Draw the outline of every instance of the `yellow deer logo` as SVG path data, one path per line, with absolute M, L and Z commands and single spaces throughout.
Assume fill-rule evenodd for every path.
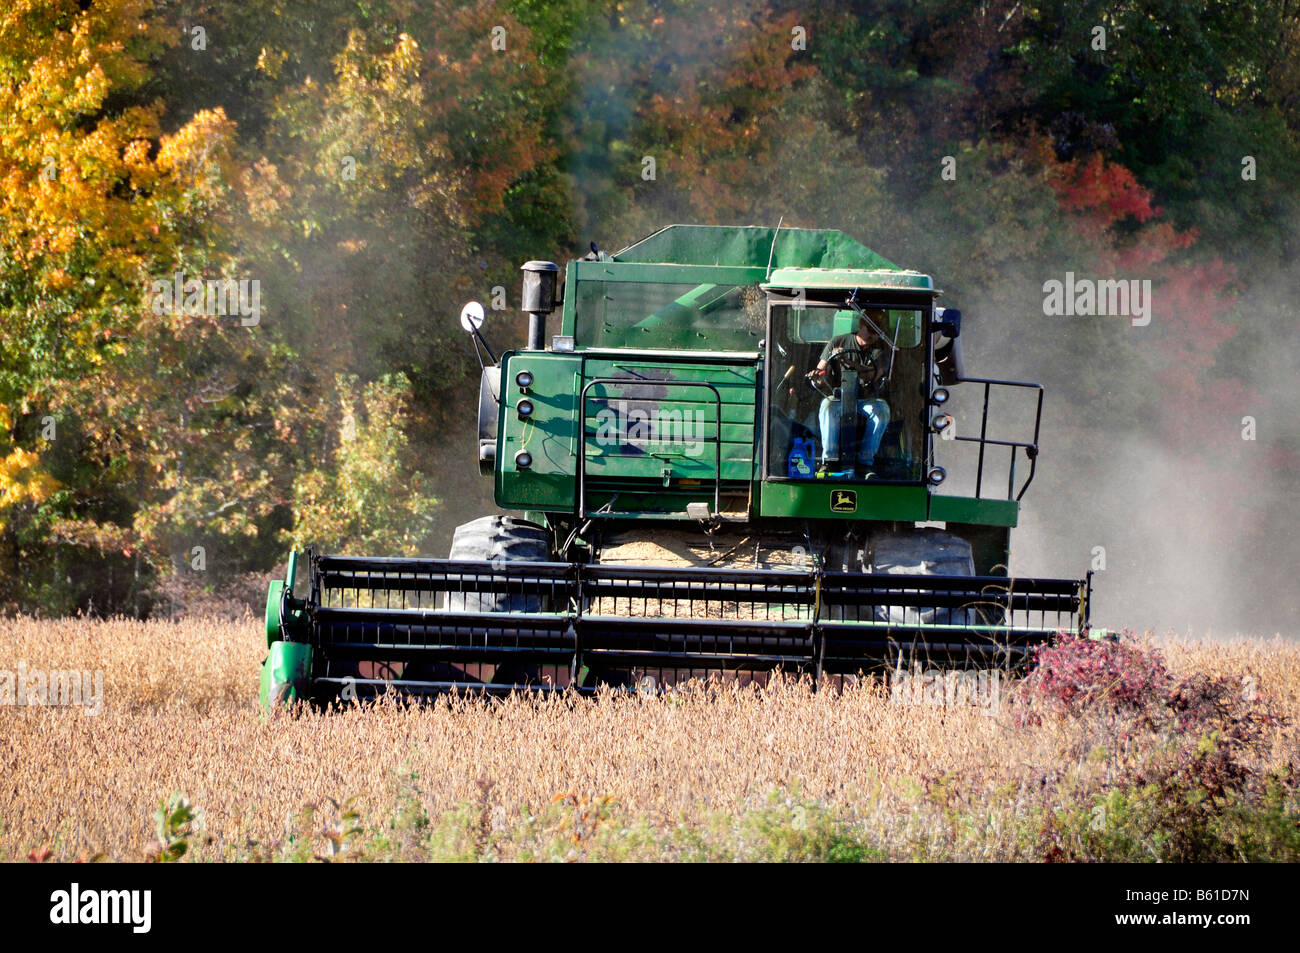
M 857 501 L 856 491 L 846 490 L 834 490 L 831 495 L 830 508 L 832 512 L 843 513 L 851 513 L 856 511 Z

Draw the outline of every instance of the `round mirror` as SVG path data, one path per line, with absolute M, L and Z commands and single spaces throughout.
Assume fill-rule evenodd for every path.
M 474 334 L 483 324 L 485 315 L 483 306 L 478 301 L 470 301 L 463 307 L 460 317 L 461 326 L 468 333 Z

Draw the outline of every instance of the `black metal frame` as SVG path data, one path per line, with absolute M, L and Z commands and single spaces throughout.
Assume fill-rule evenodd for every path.
M 868 574 L 811 568 L 786 571 L 528 563 L 506 563 L 327 556 L 311 553 L 307 640 L 313 645 L 313 681 L 332 691 L 349 684 L 361 692 L 396 688 L 417 693 L 469 689 L 503 692 L 523 688 L 572 688 L 585 692 L 611 673 L 653 673 L 658 683 L 718 672 L 763 677 L 777 669 L 810 674 L 815 684 L 825 676 L 848 675 L 913 659 L 941 665 L 1012 667 L 1063 628 L 1087 631 L 1087 580 Z M 489 593 L 528 601 L 551 611 L 488 612 L 447 610 L 449 595 Z M 400 679 L 356 672 L 359 662 L 393 666 L 425 665 L 439 670 Z M 495 681 L 497 666 L 528 666 L 549 674 Z M 472 674 L 474 667 L 494 669 L 486 679 Z M 597 673 L 589 685 L 582 676 L 587 669 Z
M 1042 385 L 1035 383 L 982 378 L 962 377 L 956 383 L 984 384 L 984 390 L 980 433 L 979 437 L 967 437 L 956 435 L 950 439 L 960 442 L 973 442 L 979 444 L 975 497 L 982 498 L 982 482 L 986 445 L 1010 447 L 1007 499 L 1021 500 L 1034 477 L 1039 450 L 1038 443 L 1041 424 L 1044 389 Z M 1031 442 L 1000 440 L 987 437 L 990 393 L 993 386 L 1001 386 L 1037 390 L 1037 402 L 1033 438 Z M 1021 448 L 1025 450 L 1031 471 L 1017 494 L 1014 490 L 1016 451 Z

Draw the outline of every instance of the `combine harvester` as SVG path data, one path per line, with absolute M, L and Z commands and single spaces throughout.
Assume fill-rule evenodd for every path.
M 495 358 L 481 332 L 483 307 L 467 304 L 461 322 L 491 359 L 481 377 L 477 464 L 494 482 L 496 503 L 516 515 L 487 515 L 457 527 L 449 559 L 356 557 L 307 552 L 305 588 L 299 588 L 296 553 L 284 581 L 271 583 L 265 622 L 270 651 L 262 672 L 262 703 L 402 692 L 654 689 L 710 676 L 761 684 L 775 671 L 809 675 L 816 683 L 899 664 L 1012 667 L 1059 630 L 1087 632 L 1091 579 L 1012 578 L 1008 575 L 1011 530 L 1035 471 L 1043 392 L 1040 385 L 964 376 L 959 311 L 938 306 L 931 277 L 898 267 L 837 230 L 680 226 L 666 228 L 612 256 L 595 252 L 565 268 L 537 260 L 523 265 L 523 311 L 530 315 L 527 346 Z M 1025 440 L 990 437 L 989 399 L 999 392 L 1023 397 Z M 939 493 L 947 474 L 936 458 L 962 446 L 972 459 L 973 494 Z M 958 384 L 984 409 L 961 436 L 944 406 Z M 559 331 L 547 341 L 547 317 L 561 308 Z

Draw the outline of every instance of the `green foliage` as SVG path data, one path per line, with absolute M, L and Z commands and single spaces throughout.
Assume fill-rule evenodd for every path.
M 1116 862 L 1185 862 L 1208 863 L 1239 862 L 1296 862 L 1300 857 L 1300 804 L 1275 781 L 1262 798 L 1250 798 L 1237 790 L 1214 796 L 1190 779 L 1181 778 L 1164 784 L 1155 783 L 1118 788 L 1098 797 L 1093 804 L 1078 804 L 1060 812 L 1048 823 L 1045 834 L 1048 860 Z M 1205 738 L 1202 745 L 1217 745 L 1216 739 Z
M 1300 17 L 1291 5 L 1279 3 L 1247 5 L 1165 0 L 1161 3 L 1116 7 L 1102 3 L 1055 2 L 1036 5 L 1020 25 L 1017 53 L 1022 62 L 1032 113 L 1045 128 L 1050 126 L 1058 153 L 1066 159 L 1099 147 L 1122 161 L 1168 204 L 1175 221 L 1183 227 L 1198 226 L 1214 246 L 1223 247 L 1248 226 L 1253 230 L 1266 221 L 1263 238 L 1268 245 L 1281 239 L 1296 211 L 1293 183 L 1300 164 L 1294 70 L 1285 51 L 1300 30 Z M 1243 188 L 1240 159 L 1249 153 L 1260 161 L 1262 188 Z M 1094 28 L 1106 28 L 1106 50 L 1094 50 Z
M 340 376 L 336 382 L 338 399 L 337 428 L 333 451 L 323 466 L 308 471 L 296 482 L 294 500 L 295 523 L 285 540 L 297 550 L 314 541 L 330 552 L 417 554 L 437 502 L 430 493 L 429 479 L 409 456 L 406 427 L 409 416 L 410 384 L 402 374 L 384 377 L 361 388 L 355 376 Z
M 735 847 L 725 843 L 704 846 L 705 858 L 710 861 L 731 860 L 767 862 L 797 862 L 860 863 L 887 859 L 885 853 L 871 844 L 860 829 L 838 817 L 815 801 L 774 793 L 763 808 L 741 815 L 732 826 Z
M 147 852 L 149 859 L 157 863 L 179 862 L 189 849 L 189 840 L 202 825 L 202 811 L 196 808 L 182 794 L 174 793 L 168 798 L 160 802 L 160 806 L 154 817 L 156 839 Z

